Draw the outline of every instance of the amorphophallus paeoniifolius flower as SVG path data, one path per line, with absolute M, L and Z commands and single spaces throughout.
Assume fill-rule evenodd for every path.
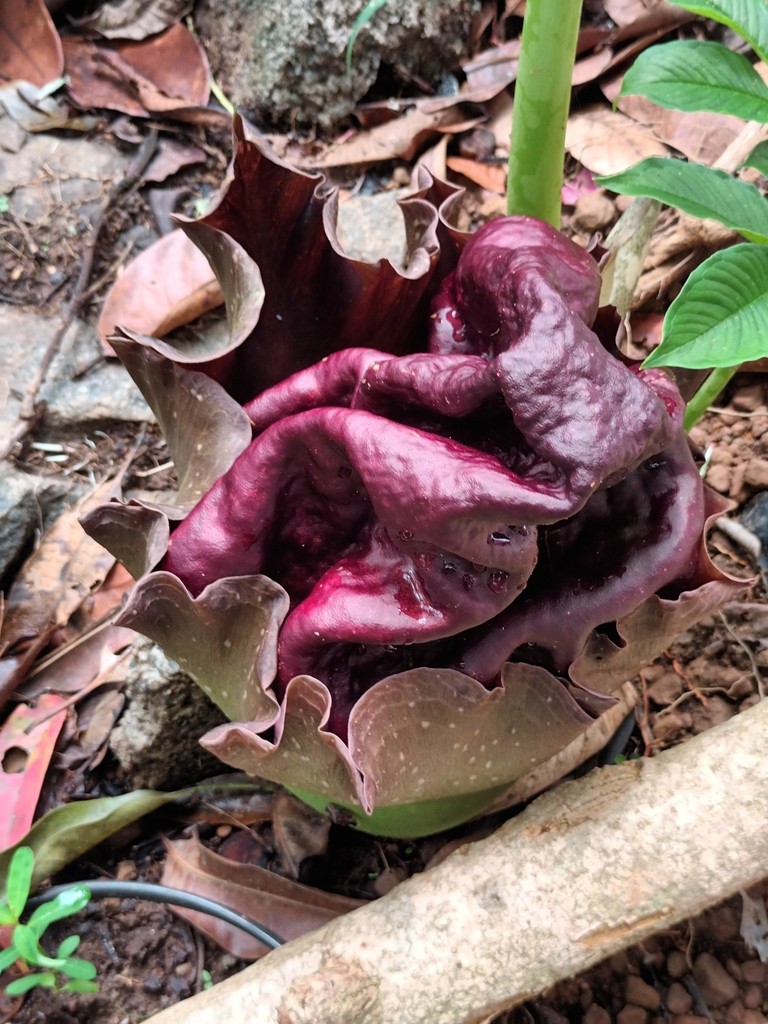
M 682 428 L 683 402 L 673 381 L 659 370 L 642 371 L 619 354 L 611 311 L 598 312 L 599 273 L 593 258 L 550 226 L 526 217 L 501 218 L 469 236 L 450 226 L 455 191 L 429 179 L 404 206 L 409 246 L 406 270 L 346 258 L 334 236 L 335 195 L 322 193 L 322 179 L 294 171 L 269 155 L 242 121 L 237 121 L 234 167 L 213 212 L 186 228 L 212 262 L 227 298 L 230 332 L 227 342 L 184 349 L 124 331 L 113 343 L 158 415 L 179 471 L 181 489 L 173 507 L 112 503 L 89 517 L 85 525 L 141 578 L 121 620 L 154 638 L 191 673 L 232 720 L 203 737 L 203 744 L 232 766 L 281 783 L 318 808 L 342 807 L 366 829 L 394 835 L 424 834 L 463 821 L 493 803 L 514 781 L 573 741 L 612 702 L 612 692 L 681 631 L 741 587 L 712 566 L 703 546 L 707 520 L 723 506 L 703 485 Z

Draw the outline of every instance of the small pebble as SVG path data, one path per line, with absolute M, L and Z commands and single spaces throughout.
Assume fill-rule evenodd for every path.
M 593 1002 L 587 1009 L 583 1018 L 583 1024 L 612 1024 L 610 1015 L 606 1009 Z
M 763 987 L 758 984 L 748 984 L 745 988 L 742 996 L 745 1007 L 749 1009 L 758 1009 L 762 1006 L 763 1000 Z
M 647 1024 L 648 1020 L 648 1012 L 643 1008 L 632 1004 L 628 1004 L 622 1008 L 617 1015 L 617 1024 Z
M 692 723 L 691 715 L 686 712 L 673 711 L 667 714 L 656 716 L 653 723 L 653 734 L 656 739 L 663 742 L 671 739 L 691 727 Z
M 724 1024 L 742 1024 L 745 1011 L 744 1005 L 738 998 L 726 1007 L 724 1018 Z
M 755 412 L 760 406 L 764 399 L 763 388 L 760 383 L 754 383 L 740 387 L 735 391 L 731 400 L 731 404 L 734 409 L 744 412 Z
M 675 672 L 667 672 L 660 676 L 648 689 L 648 694 L 651 700 L 656 704 L 662 707 L 667 706 L 680 696 L 683 691 L 683 681 Z
M 768 459 L 754 458 L 747 463 L 745 468 L 744 479 L 745 483 L 752 487 L 762 490 L 768 489 Z
M 716 464 L 709 467 L 705 480 L 708 485 L 721 493 L 728 493 L 731 485 L 732 470 L 724 464 Z
M 666 995 L 665 1003 L 670 1014 L 687 1014 L 691 1009 L 693 1005 L 693 998 L 686 988 L 680 982 L 676 981 L 670 985 Z
M 711 1024 L 711 1020 L 697 1015 L 685 1014 L 680 1015 L 671 1016 L 670 1024 Z
M 678 950 L 672 950 L 667 957 L 667 970 L 670 976 L 674 978 L 681 978 L 689 973 L 689 965 L 686 957 L 682 951 Z
M 741 966 L 742 977 L 745 982 L 760 984 L 766 981 L 766 966 L 758 959 L 744 961 Z
M 116 865 L 115 876 L 116 880 L 121 881 L 130 881 L 137 879 L 137 870 L 135 862 L 131 860 L 122 860 Z
M 733 977 L 729 975 L 721 963 L 712 954 L 702 953 L 696 958 L 693 968 L 693 975 L 701 990 L 702 996 L 707 1004 L 711 1006 L 722 1006 L 733 1001 L 738 996 L 739 988 L 738 984 Z
M 626 980 L 625 997 L 628 1003 L 650 1010 L 654 1010 L 658 1008 L 661 1003 L 661 997 L 659 992 L 655 988 L 648 984 L 639 976 L 629 975 Z
M 573 223 L 578 230 L 590 233 L 604 229 L 610 225 L 616 216 L 616 208 L 611 200 L 601 191 L 587 192 L 580 196 L 575 205 L 573 217 Z

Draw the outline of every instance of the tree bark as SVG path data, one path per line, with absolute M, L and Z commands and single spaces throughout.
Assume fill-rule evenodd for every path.
M 732 720 L 657 757 L 603 768 L 551 790 L 488 838 L 460 849 L 432 870 L 403 883 L 385 897 L 271 953 L 236 976 L 151 1018 L 153 1024 L 446 1024 L 485 1022 L 498 1012 L 687 917 L 768 875 L 768 700 Z

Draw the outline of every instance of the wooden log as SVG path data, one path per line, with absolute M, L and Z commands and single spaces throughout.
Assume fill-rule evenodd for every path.
M 385 897 L 275 951 L 232 978 L 151 1018 L 152 1024 L 400 1024 L 467 1024 L 489 1020 L 494 1014 L 703 909 L 768 875 L 768 700 L 736 718 L 656 757 L 599 769 L 546 793 L 488 838 L 458 850 L 437 867 L 402 884 Z

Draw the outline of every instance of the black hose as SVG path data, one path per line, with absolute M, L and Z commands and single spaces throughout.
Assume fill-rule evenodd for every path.
M 287 941 L 270 930 L 245 916 L 211 899 L 159 884 L 133 881 L 93 880 L 53 886 L 40 895 L 28 900 L 26 907 L 31 909 L 46 903 L 74 886 L 82 886 L 88 889 L 93 897 L 97 899 L 112 897 L 139 899 L 178 906 L 210 915 L 238 928 L 271 949 L 276 949 Z

